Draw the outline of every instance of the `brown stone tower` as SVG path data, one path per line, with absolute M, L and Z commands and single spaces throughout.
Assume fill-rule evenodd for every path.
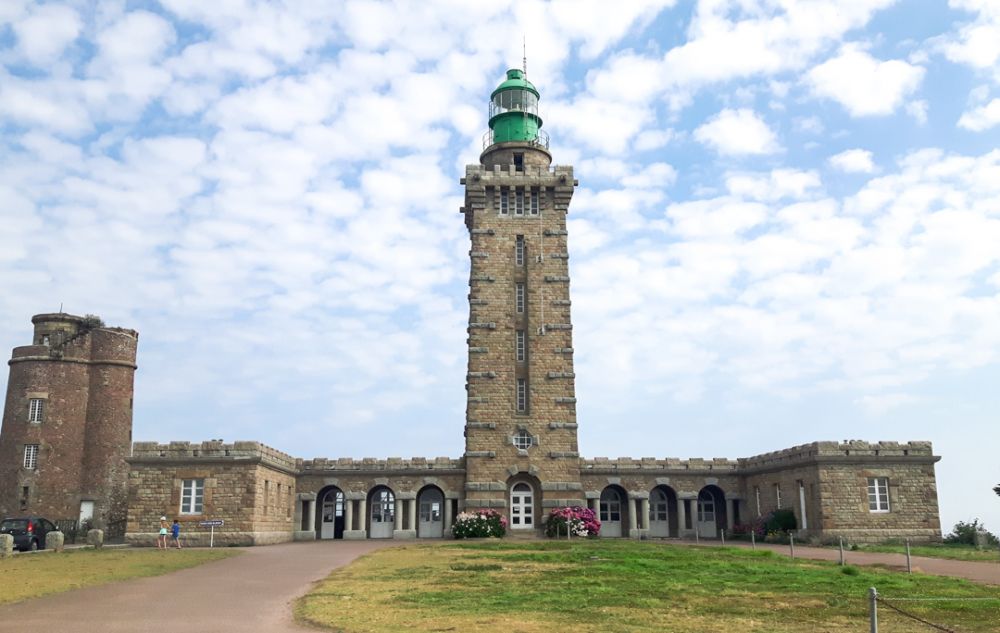
M 551 157 L 537 110 L 538 92 L 520 70 L 509 70 L 506 79 L 491 95 L 490 125 L 479 164 L 466 167 L 463 211 L 471 239 L 466 438 L 466 508 L 506 508 L 511 530 L 540 528 L 542 513 L 553 507 L 583 504 L 578 453 L 568 266 L 566 215 L 575 184 L 572 167 L 550 166 Z
M 131 442 L 133 385 L 138 334 L 133 330 L 105 327 L 99 318 L 57 314 L 34 315 L 34 343 L 13 349 L 0 441 L 0 516 L 36 513 L 52 520 L 90 519 L 93 526 L 105 529 L 113 537 L 124 533 L 126 513 L 127 459 Z

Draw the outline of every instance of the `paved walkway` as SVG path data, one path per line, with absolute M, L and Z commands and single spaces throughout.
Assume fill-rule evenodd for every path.
M 963 578 L 985 584 L 1000 585 L 1000 562 L 978 561 L 967 561 L 911 556 L 911 567 L 914 573 L 920 573 Z M 845 563 L 852 565 L 880 565 L 895 570 L 906 570 L 906 554 L 868 552 L 845 550 Z M 818 560 L 839 561 L 839 549 L 808 547 L 795 544 L 795 557 Z M 756 548 L 770 550 L 783 555 L 790 555 L 789 545 L 762 544 L 758 543 Z M 718 541 L 675 541 L 669 542 L 687 545 L 720 546 Z M 730 546 L 750 548 L 750 543 L 729 541 L 726 545 Z
M 238 556 L 163 575 L 67 592 L 0 607 L 0 632 L 51 631 L 100 631 L 104 633 L 131 633 L 149 631 L 182 631 L 186 633 L 299 633 L 316 630 L 294 625 L 290 603 L 310 588 L 311 583 L 324 578 L 333 570 L 373 550 L 401 543 L 390 541 L 318 541 L 248 548 Z

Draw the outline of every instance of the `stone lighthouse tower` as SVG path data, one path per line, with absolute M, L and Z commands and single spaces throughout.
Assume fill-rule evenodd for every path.
M 489 106 L 489 126 L 479 164 L 466 166 L 464 216 L 471 240 L 470 258 L 466 440 L 466 508 L 496 508 L 508 515 L 512 531 L 541 528 L 542 514 L 555 507 L 583 504 L 578 451 L 569 286 L 566 216 L 575 184 L 572 166 L 553 166 L 538 110 L 539 92 L 520 69 L 512 69 L 492 94 Z
M 138 335 L 134 330 L 105 327 L 97 317 L 82 317 L 62 313 L 33 316 L 34 332 L 32 344 L 13 349 L 0 440 L 0 516 L 15 516 L 32 513 L 54 520 L 89 520 L 93 526 L 106 529 L 112 537 L 124 534 L 127 496 L 128 458 L 132 432 L 133 383 Z

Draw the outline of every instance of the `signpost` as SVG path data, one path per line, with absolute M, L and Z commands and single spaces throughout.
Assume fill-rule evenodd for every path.
M 199 522 L 199 527 L 208 527 L 211 529 L 210 536 L 210 548 L 214 548 L 214 527 L 220 527 L 224 525 L 224 519 L 213 519 L 211 520 L 203 520 Z

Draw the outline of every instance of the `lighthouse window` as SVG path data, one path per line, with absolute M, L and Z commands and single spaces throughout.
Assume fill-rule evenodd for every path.
M 39 423 L 43 422 L 44 416 L 44 400 L 39 398 L 33 398 L 29 400 L 29 412 L 28 421 L 31 423 Z
M 518 216 L 524 216 L 524 189 L 518 188 L 515 195 L 515 209 L 514 214 Z
M 502 215 L 507 215 L 509 212 L 509 201 L 508 192 L 507 188 L 501 188 L 499 196 L 499 213 Z
M 516 359 L 517 362 L 521 362 L 525 361 L 526 351 L 526 334 L 525 330 L 516 330 L 516 341 L 515 345 Z
M 514 153 L 513 158 L 515 169 L 517 171 L 524 171 L 524 153 Z
M 524 264 L 525 244 L 523 235 L 517 235 L 515 242 L 515 264 L 518 266 L 523 266 Z
M 525 309 L 525 284 L 519 281 L 515 286 L 515 306 L 517 314 L 524 313 Z
M 526 379 L 517 379 L 516 405 L 518 412 L 527 412 L 527 390 Z
M 530 196 L 530 215 L 539 215 L 539 190 L 532 189 Z

